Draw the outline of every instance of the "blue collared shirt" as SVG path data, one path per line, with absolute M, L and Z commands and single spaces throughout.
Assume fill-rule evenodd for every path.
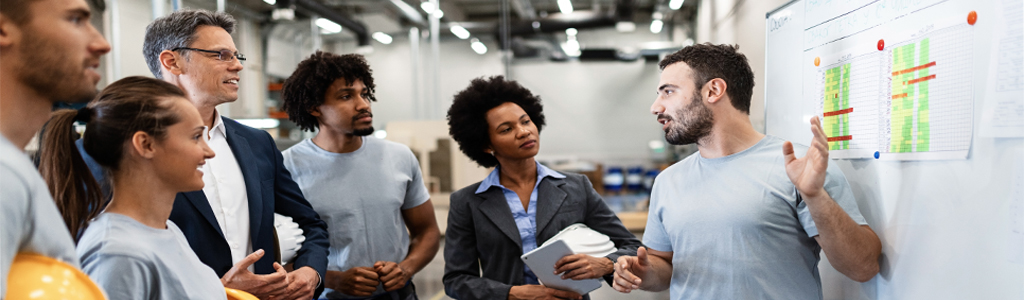
M 483 193 L 493 186 L 501 188 L 516 223 L 520 235 L 522 248 L 522 253 L 527 253 L 538 247 L 536 236 L 536 217 L 538 190 L 539 184 L 545 177 L 549 177 L 563 179 L 564 175 L 548 168 L 537 162 L 537 179 L 534 187 L 530 195 L 528 209 L 524 210 L 523 206 L 518 195 L 513 191 L 501 185 L 499 177 L 499 165 L 482 181 L 475 194 Z M 524 266 L 524 280 L 525 284 L 539 284 L 537 277 L 528 266 Z

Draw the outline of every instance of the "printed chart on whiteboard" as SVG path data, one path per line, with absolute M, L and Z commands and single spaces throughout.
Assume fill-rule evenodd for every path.
M 871 158 L 893 160 L 965 159 L 970 148 L 973 129 L 973 69 L 974 11 L 961 16 L 934 19 L 904 32 L 887 33 L 883 36 L 871 36 L 867 33 L 851 33 L 820 44 L 810 43 L 804 52 L 805 59 L 813 60 L 813 67 L 804 69 L 812 79 L 804 89 L 805 103 L 814 103 L 826 134 L 831 158 Z M 834 34 L 821 32 L 841 32 L 845 29 L 829 23 L 849 24 L 854 22 L 840 18 L 809 27 L 805 31 L 805 41 Z M 861 22 L 871 19 L 858 16 L 856 12 L 846 15 Z M 861 9 L 871 9 L 870 5 Z
M 937 30 L 886 49 L 886 57 L 890 57 L 887 71 L 889 75 L 889 100 L 883 111 L 887 129 L 881 151 L 901 154 L 896 158 L 914 158 L 926 155 L 937 158 L 964 158 L 969 150 L 973 128 L 973 87 L 971 74 L 973 53 L 971 25 L 965 24 Z
M 834 157 L 847 158 L 869 157 L 879 148 L 879 103 L 881 78 L 879 74 L 880 55 L 876 52 L 854 57 L 848 55 L 838 58 L 838 62 L 822 67 L 818 73 L 819 83 L 817 95 L 819 106 L 817 111 L 821 112 L 823 129 L 828 137 L 828 146 Z

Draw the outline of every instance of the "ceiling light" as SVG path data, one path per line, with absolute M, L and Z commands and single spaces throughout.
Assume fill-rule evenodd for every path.
M 567 36 L 576 36 L 578 32 L 578 30 L 574 28 L 569 28 L 565 30 Z
M 478 39 L 474 38 L 471 41 L 471 47 L 477 54 L 482 55 L 486 53 L 487 51 L 487 47 L 481 42 Z
M 633 22 L 625 21 L 621 21 L 616 23 L 615 27 L 616 31 L 625 33 L 626 32 L 631 32 L 635 31 L 637 25 Z
M 334 22 L 324 18 L 318 18 L 315 22 L 316 25 L 322 29 L 320 33 L 327 34 L 331 34 L 338 33 L 342 31 L 342 26 Z
M 438 18 L 436 19 L 440 19 L 444 16 L 444 12 L 441 10 L 436 10 L 430 15 L 432 16 Z
M 572 13 L 573 11 L 571 0 L 557 0 L 557 4 L 561 13 L 566 14 Z
M 393 41 L 393 38 L 389 35 L 382 32 L 376 32 L 372 34 L 372 38 L 381 43 L 386 45 L 389 44 Z
M 422 2 L 420 6 L 422 10 L 428 14 L 432 14 L 434 12 L 435 8 L 432 2 L 426 1 L 427 2 Z
M 295 13 L 293 9 L 289 8 L 275 8 L 272 12 L 272 20 L 276 21 L 281 20 L 286 20 L 293 21 L 295 18 Z
M 274 5 L 276 4 L 276 0 L 262 0 L 266 3 L 270 5 Z
M 459 38 L 461 39 L 465 39 L 469 38 L 471 34 L 470 33 L 467 29 L 457 24 L 450 27 L 450 31 Z
M 656 34 L 661 32 L 664 25 L 662 20 L 661 20 L 656 19 L 651 22 L 650 29 L 651 32 Z
M 685 0 L 670 0 L 669 3 L 669 8 L 673 10 L 677 10 L 680 9 L 684 1 Z
M 570 38 L 567 42 L 561 45 L 562 49 L 567 56 L 573 57 L 577 57 L 581 55 L 580 46 L 578 42 L 575 38 Z

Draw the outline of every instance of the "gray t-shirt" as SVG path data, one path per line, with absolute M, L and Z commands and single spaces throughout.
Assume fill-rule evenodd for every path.
M 306 139 L 283 152 L 284 164 L 291 174 L 314 209 L 327 224 L 329 229 L 330 242 L 328 270 L 344 271 L 354 267 L 372 267 L 376 261 L 400 262 L 406 258 L 410 240 L 401 211 L 419 206 L 429 200 L 429 195 L 423 182 L 418 162 L 408 146 L 372 137 L 363 137 L 363 145 L 355 151 L 348 153 L 335 153 L 327 151 L 314 144 L 310 139 Z M 328 299 L 351 298 L 335 290 L 325 289 L 324 294 Z M 384 293 L 379 285 L 374 295 Z
M 673 252 L 673 270 L 670 293 L 672 299 L 818 299 L 823 297 L 817 266 L 821 248 L 813 238 L 819 234 L 807 206 L 786 174 L 782 149 L 783 139 L 767 136 L 750 148 L 729 156 L 711 159 L 701 157 L 699 152 L 673 165 L 657 176 L 652 193 L 649 215 L 643 242 L 653 250 Z M 858 209 L 850 187 L 840 170 L 830 161 L 826 176 L 825 191 L 859 224 L 867 224 Z M 801 158 L 807 147 L 797 146 L 797 153 Z
M 9 141 L 6 137 L 0 136 L 0 207 L 2 207 L 2 217 L 0 223 L 0 265 L 2 271 L 0 278 L 0 297 L 6 294 L 7 276 L 14 258 L 18 252 L 35 253 L 60 260 L 78 268 L 79 262 L 73 241 L 43 179 L 25 153 Z
M 110 299 L 129 299 L 148 300 L 171 299 L 226 299 L 226 294 L 220 279 L 212 269 L 200 261 L 190 247 L 185 237 L 177 226 L 170 219 L 166 223 L 167 229 L 158 229 L 147 226 L 127 216 L 114 213 L 102 213 L 90 223 L 79 242 L 77 250 L 82 262 L 84 272 L 102 288 Z

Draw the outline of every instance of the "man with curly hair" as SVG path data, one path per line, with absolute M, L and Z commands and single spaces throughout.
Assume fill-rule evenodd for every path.
M 823 249 L 833 267 L 850 278 L 862 282 L 869 280 L 878 272 L 881 243 L 861 214 L 850 187 L 841 171 L 828 160 L 827 140 L 817 118 L 810 120 L 814 137 L 810 147 L 800 147 L 803 157 L 797 158 L 792 143 L 756 132 L 750 122 L 749 113 L 754 77 L 746 58 L 735 46 L 702 44 L 687 47 L 666 57 L 659 65 L 662 70 L 657 97 L 651 108 L 671 144 L 697 144 L 699 151 L 670 167 L 658 176 L 653 187 L 644 241 L 647 248 L 639 248 L 637 256 L 620 257 L 615 265 L 614 289 L 624 292 L 640 289 L 657 291 L 671 288 L 671 299 L 823 299 L 818 270 L 819 254 Z
M 417 299 L 411 277 L 432 260 L 438 250 L 440 233 L 416 157 L 407 146 L 367 136 L 373 133 L 371 101 L 375 101 L 375 87 L 371 70 L 363 56 L 354 54 L 338 55 L 318 51 L 302 62 L 284 84 L 282 94 L 284 110 L 302 130 L 317 131 L 316 137 L 302 141 L 284 152 L 284 162 L 313 206 L 330 227 L 330 252 L 325 291 L 321 298 L 338 299 Z

